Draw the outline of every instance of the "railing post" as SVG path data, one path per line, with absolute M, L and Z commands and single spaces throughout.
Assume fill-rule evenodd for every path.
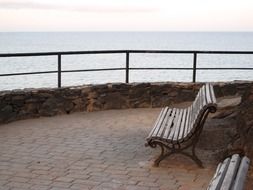
M 61 88 L 61 54 L 58 54 L 58 88 Z
M 127 50 L 126 55 L 126 71 L 125 82 L 128 83 L 129 83 L 129 53 Z
M 194 52 L 193 57 L 193 77 L 192 82 L 195 83 L 196 81 L 196 72 L 197 58 L 197 52 Z

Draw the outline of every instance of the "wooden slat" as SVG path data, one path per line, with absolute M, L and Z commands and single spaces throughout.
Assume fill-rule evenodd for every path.
M 193 107 L 194 111 L 192 114 L 192 119 L 190 125 L 188 129 L 188 133 L 190 133 L 190 132 L 195 125 L 196 120 L 198 111 L 197 108 L 197 104 L 194 109 Z
M 198 114 L 197 115 L 197 119 L 199 117 L 201 112 L 202 112 L 204 106 L 203 102 L 204 96 L 204 91 L 203 93 L 204 89 L 205 86 L 204 85 L 201 89 L 200 93 L 200 97 L 199 102 L 200 100 Z
M 172 124 L 173 124 L 172 128 L 168 137 L 169 140 L 173 140 L 173 137 L 176 130 L 176 127 L 175 126 L 177 125 L 179 118 L 179 114 L 180 116 L 181 109 L 177 109 L 176 107 L 176 114 L 175 119 L 174 119 Z
M 164 119 L 165 114 L 166 115 L 168 108 L 169 107 L 165 107 L 165 109 L 162 114 L 160 119 L 155 127 L 155 129 L 153 133 L 152 132 L 152 136 L 156 136 L 159 130 Z
M 180 131 L 180 127 L 182 122 L 184 109 L 180 109 L 180 110 L 177 122 L 175 126 L 175 131 L 173 136 L 173 140 L 176 140 L 177 142 Z
M 194 115 L 194 122 L 197 116 L 199 111 L 200 97 L 201 93 L 200 95 L 200 91 L 199 90 L 196 100 L 196 104 L 194 110 L 195 108 Z
M 208 105 L 210 103 L 212 103 L 211 94 L 209 85 L 207 84 L 208 85 L 206 89 L 206 95 Z
M 171 115 L 168 120 L 167 122 L 167 126 L 165 131 L 163 135 L 163 138 L 166 139 L 168 138 L 169 133 L 171 130 L 171 126 L 174 119 L 175 118 L 176 110 L 177 109 L 173 108 Z
M 168 120 L 170 117 L 170 115 L 172 111 L 172 109 L 168 109 L 168 110 L 162 123 L 161 122 L 161 126 L 159 130 L 157 135 L 155 136 L 159 137 L 163 136 L 163 134 L 166 128 L 166 123 L 167 125 Z
M 191 113 L 191 107 L 188 107 L 187 112 L 187 117 L 184 130 L 183 138 L 187 136 L 187 131 L 189 126 L 189 122 Z
M 214 175 L 209 184 L 207 188 L 207 190 L 211 190 L 209 189 L 214 186 L 214 182 L 217 177 L 218 177 L 220 169 L 223 163 L 220 162 L 217 167 Z
M 248 169 L 249 167 L 250 161 L 248 157 L 244 156 L 241 161 L 234 184 L 231 190 L 243 190 L 244 184 L 247 174 Z
M 173 118 L 172 117 L 172 121 L 170 125 L 170 129 L 169 133 L 167 137 L 167 140 L 171 140 L 170 136 L 173 136 L 175 128 L 174 129 L 177 119 L 178 119 L 179 109 L 177 108 L 175 108 L 175 114 Z
M 206 87 L 208 86 L 204 85 L 203 88 L 203 92 L 202 90 L 203 94 L 202 103 L 202 108 L 207 104 L 206 95 Z
M 196 112 L 199 112 L 200 108 L 201 110 L 202 102 L 202 88 L 204 87 L 202 87 L 199 92 L 200 95 L 198 101 L 198 105 L 197 109 L 198 111 Z
M 204 95 L 205 88 L 205 84 L 201 89 L 201 98 L 200 102 L 201 104 L 201 109 L 205 106 L 205 102 L 204 104 L 205 100 L 205 93 Z
M 193 118 L 194 113 L 193 112 L 193 106 L 191 106 L 190 115 L 189 119 L 189 123 L 187 127 L 187 135 L 188 135 L 191 129 Z
M 229 164 L 228 169 L 225 176 L 222 184 L 220 190 L 230 190 L 234 181 L 236 175 L 240 162 L 241 159 L 239 155 L 238 154 L 234 154 L 231 159 Z
M 195 122 L 195 121 L 197 118 L 201 109 L 201 96 L 202 94 L 200 89 L 199 94 L 198 101 L 196 102 L 198 102 L 196 107 L 196 111 L 194 119 L 194 124 Z
M 173 137 L 174 140 L 178 140 L 178 137 L 181 129 L 180 129 L 183 118 L 183 114 L 185 109 L 180 109 L 179 118 L 175 127 L 176 127 L 176 130 Z
M 197 110 L 199 111 L 201 109 L 201 105 L 202 93 L 202 87 L 199 92 L 198 106 L 197 108 L 199 108 Z
M 213 87 L 210 83 L 210 90 L 211 94 L 212 102 L 215 103 L 217 102 L 214 91 Z
M 161 110 L 157 119 L 150 133 L 149 134 L 148 138 L 151 137 L 154 131 L 158 125 L 159 121 L 161 118 L 161 117 L 163 114 L 165 110 L 165 108 L 161 108 L 163 109 Z
M 190 122 L 191 125 L 192 123 L 193 122 L 195 118 L 194 119 L 196 111 L 196 106 L 197 102 L 196 101 L 194 105 L 193 103 L 192 110 L 191 124 Z
M 219 168 L 219 170 L 216 176 L 214 177 L 216 178 L 213 178 L 209 186 L 208 185 L 208 190 L 220 190 L 220 188 L 226 173 L 230 160 L 230 158 L 226 158 L 228 159 L 225 159 Z
M 186 109 L 183 110 L 182 120 L 180 126 L 179 125 L 180 130 L 178 136 L 178 140 L 182 139 L 184 134 L 184 131 L 186 127 L 185 123 L 186 125 L 187 114 L 188 110 Z
M 175 129 L 175 125 L 177 121 L 180 109 L 176 108 L 175 109 L 175 113 L 174 118 L 172 118 L 170 125 L 170 130 L 167 137 L 167 140 L 171 140 L 171 135 L 173 138 L 173 136 Z

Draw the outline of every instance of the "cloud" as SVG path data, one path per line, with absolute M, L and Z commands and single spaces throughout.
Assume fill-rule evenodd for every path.
M 43 3 L 28 1 L 0 1 L 0 9 L 8 9 L 21 10 L 25 9 L 44 10 L 53 10 L 66 11 L 87 12 L 101 12 L 114 13 L 135 12 L 154 12 L 158 11 L 157 8 L 152 7 L 138 6 L 122 6 L 116 5 L 118 6 L 112 5 L 77 5 L 71 4 L 67 6 L 68 5 L 59 4 Z
M 10 2 L 4 1 L 5 2 L 0 2 L 0 9 L 55 9 L 58 7 L 50 5 L 49 4 L 45 4 L 37 3 L 29 1 L 25 1 L 21 2 L 15 1 Z

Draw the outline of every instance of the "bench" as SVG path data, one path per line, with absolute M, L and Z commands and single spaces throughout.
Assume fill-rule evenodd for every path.
M 210 112 L 215 113 L 217 108 L 216 100 L 212 84 L 206 84 L 201 87 L 192 105 L 184 109 L 164 107 L 161 111 L 155 123 L 153 128 L 147 138 L 147 143 L 144 145 L 154 148 L 158 145 L 161 149 L 161 153 L 159 157 L 155 160 L 154 165 L 158 166 L 161 161 L 172 154 L 179 153 L 189 157 L 194 161 L 201 167 L 203 167 L 202 162 L 198 158 L 195 153 L 195 147 L 198 141 L 206 119 L 209 113 Z M 192 154 L 185 151 L 191 147 Z
M 235 154 L 230 157 L 226 158 L 223 162 L 219 164 L 213 177 L 208 187 L 207 186 L 207 190 L 243 190 L 244 184 L 249 166 L 250 161 L 248 157 L 245 156 L 241 158 L 239 154 Z

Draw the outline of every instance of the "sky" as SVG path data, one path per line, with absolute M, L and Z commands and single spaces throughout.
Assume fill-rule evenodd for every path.
M 253 0 L 70 0 L 0 0 L 0 32 L 31 31 L 253 31 Z

